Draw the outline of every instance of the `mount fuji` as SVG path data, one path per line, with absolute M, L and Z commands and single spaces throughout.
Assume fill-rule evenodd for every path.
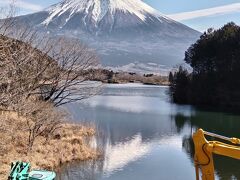
M 163 69 L 168 69 L 177 64 L 181 63 L 186 49 L 200 36 L 200 33 L 184 25 L 169 18 L 140 0 L 65 0 L 42 11 L 32 14 L 16 17 L 18 22 L 24 23 L 30 26 L 46 32 L 53 36 L 62 35 L 73 38 L 77 38 L 92 48 L 96 49 L 101 59 L 103 66 L 121 69 L 122 68 L 131 67 L 134 71 L 141 63 L 141 71 L 151 71 L 151 67 L 155 71 L 159 72 Z

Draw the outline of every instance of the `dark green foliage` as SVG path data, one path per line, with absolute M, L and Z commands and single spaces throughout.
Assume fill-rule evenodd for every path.
M 173 76 L 170 72 L 169 76 L 170 84 L 170 89 L 171 95 L 173 99 L 174 102 L 179 103 L 189 103 L 189 99 L 188 101 L 189 96 L 188 93 L 190 93 L 189 90 L 190 77 L 187 70 L 183 69 L 182 66 L 180 66 L 178 71 L 174 73 L 174 75 Z
M 173 79 L 174 77 L 172 72 L 169 73 L 169 79 L 168 77 L 169 82 L 173 82 Z
M 151 77 L 155 74 L 144 74 L 144 77 Z
M 240 80 L 239 76 L 240 72 L 240 27 L 232 23 L 225 24 L 225 26 L 218 30 L 210 29 L 201 36 L 199 40 L 188 49 L 185 54 L 185 62 L 193 68 L 191 73 L 186 72 L 180 67 L 178 71 L 171 78 L 171 92 L 174 102 L 181 103 L 187 103 L 199 105 L 204 105 L 218 107 L 227 107 L 240 108 Z

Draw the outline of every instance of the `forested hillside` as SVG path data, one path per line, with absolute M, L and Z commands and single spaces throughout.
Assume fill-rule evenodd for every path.
M 185 54 L 185 62 L 192 67 L 192 73 L 182 67 L 180 67 L 178 71 L 170 74 L 169 78 L 171 82 L 171 94 L 174 102 L 178 103 L 199 105 L 217 107 L 240 108 L 240 81 L 239 77 L 240 69 L 240 27 L 233 23 L 229 23 L 217 30 L 210 29 L 201 36 L 199 40 L 188 49 Z

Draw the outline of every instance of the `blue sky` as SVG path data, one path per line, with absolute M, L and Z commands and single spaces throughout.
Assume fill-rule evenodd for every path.
M 230 21 L 234 21 L 235 23 L 240 24 L 240 0 L 142 0 L 144 1 L 164 14 L 168 15 L 172 18 L 185 24 L 195 29 L 203 32 L 205 30 L 210 27 L 218 28 Z M 57 3 L 61 0 L 16 0 L 19 8 L 19 14 L 24 14 L 38 11 L 47 7 L 55 3 Z M 0 0 L 0 7 L 6 6 L 7 2 L 9 2 L 12 0 Z

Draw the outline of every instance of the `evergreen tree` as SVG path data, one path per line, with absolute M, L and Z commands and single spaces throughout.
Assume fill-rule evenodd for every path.
M 240 68 L 240 27 L 233 23 L 229 23 L 218 30 L 210 29 L 201 36 L 199 40 L 188 49 L 185 53 L 185 62 L 192 67 L 192 73 L 184 72 L 181 66 L 178 71 L 178 72 L 174 74 L 174 81 L 170 82 L 172 87 L 180 87 L 186 90 L 186 84 L 188 91 L 187 97 L 181 88 L 171 88 L 171 93 L 174 101 L 180 103 L 189 103 L 198 105 L 202 105 L 228 107 L 240 108 L 240 80 L 239 76 Z M 187 83 L 182 78 L 186 76 L 189 82 Z M 181 99 L 180 96 L 186 97 Z M 176 93 L 178 98 L 176 100 Z M 182 79 L 181 81 L 177 79 Z

